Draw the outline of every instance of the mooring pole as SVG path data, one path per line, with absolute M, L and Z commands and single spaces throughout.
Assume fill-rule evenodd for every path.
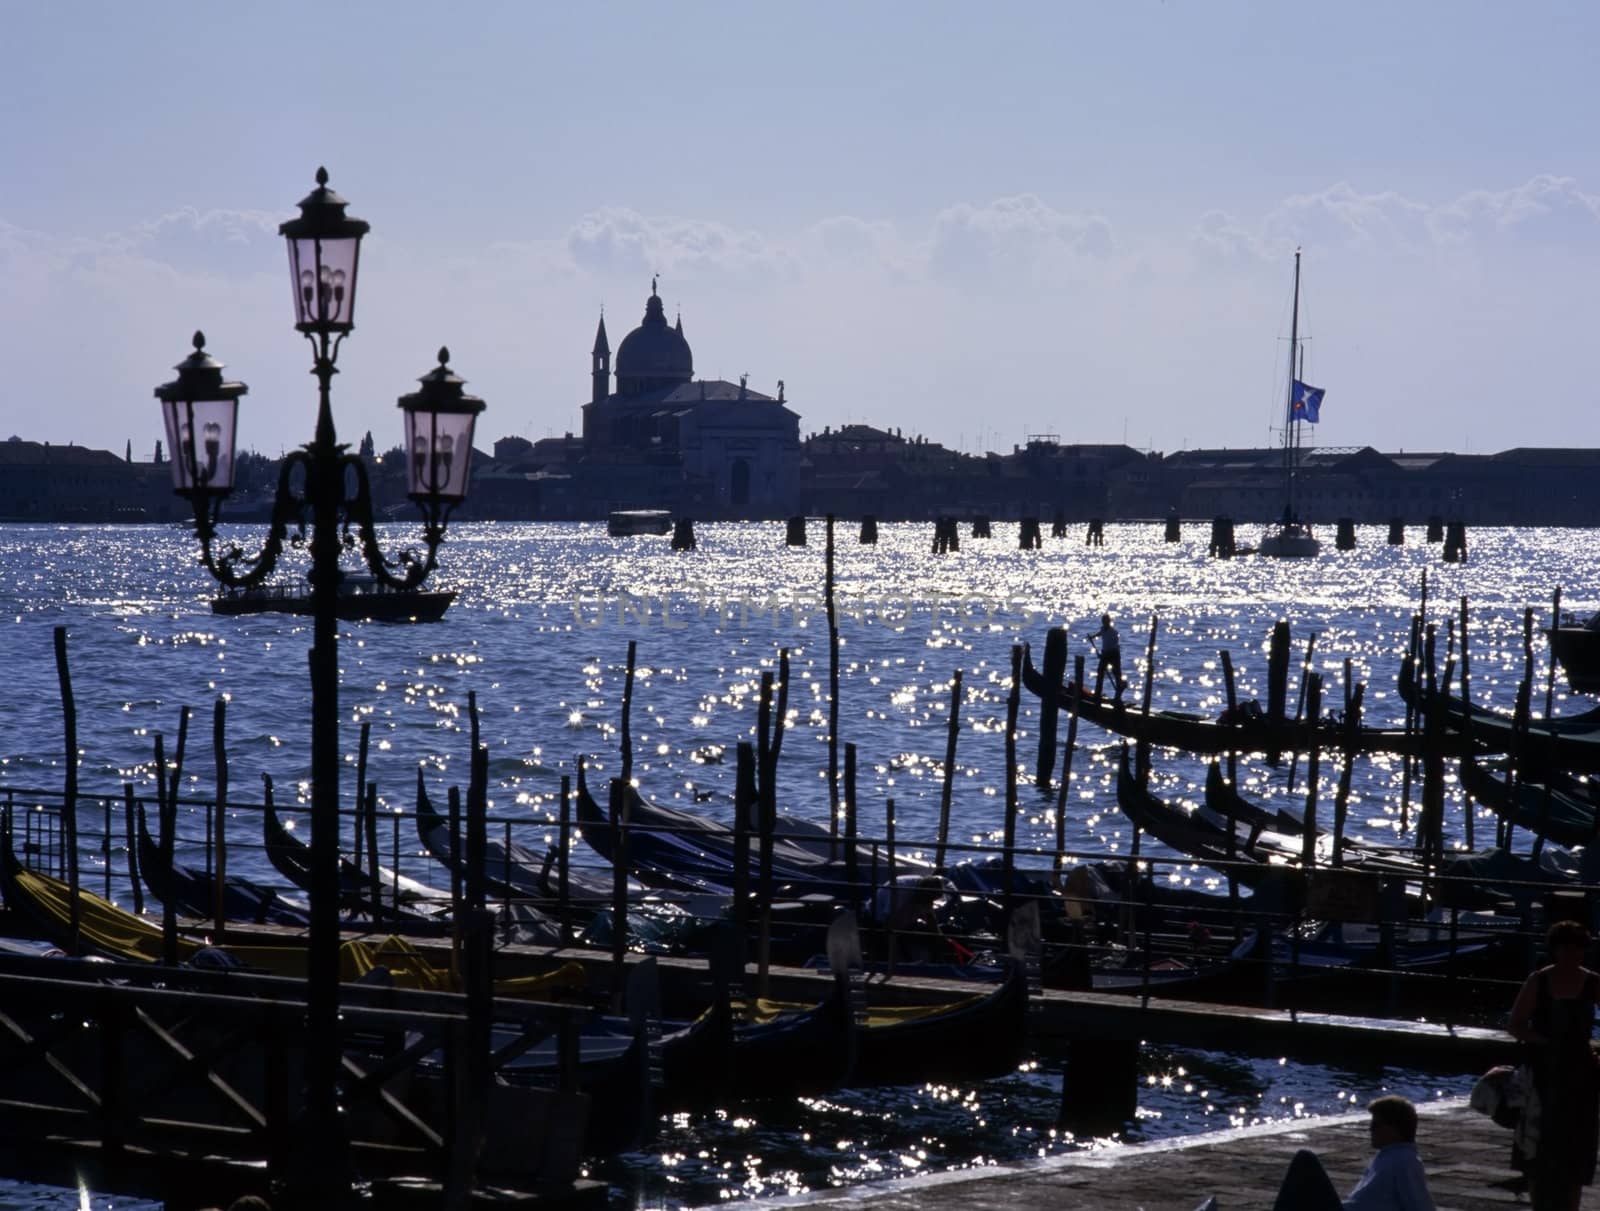
M 951 685 L 951 697 L 947 729 L 946 746 L 942 782 L 940 811 L 935 866 L 942 874 L 946 867 L 946 856 L 953 791 L 953 785 L 962 700 L 962 670 L 958 668 L 953 673 Z

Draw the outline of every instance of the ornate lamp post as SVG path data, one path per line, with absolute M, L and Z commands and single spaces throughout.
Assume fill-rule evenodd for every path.
M 312 344 L 320 404 L 314 440 L 284 457 L 269 532 L 260 551 L 250 558 L 235 544 L 218 551 L 216 528 L 221 502 L 233 486 L 238 401 L 248 388 L 222 379 L 222 365 L 205 352 L 204 334 L 195 333 L 193 353 L 177 366 L 178 378 L 155 389 L 166 423 L 175 491 L 192 502 L 203 563 L 220 583 L 234 588 L 259 584 L 274 571 L 292 525 L 297 542 L 310 533 L 314 641 L 311 653 L 312 757 L 311 917 L 308 960 L 307 1122 L 305 1171 L 327 1187 L 348 1188 L 337 1094 L 341 1047 L 338 1030 L 339 931 L 338 902 L 339 785 L 337 619 L 340 550 L 358 545 L 364 562 L 379 581 L 398 590 L 418 587 L 433 569 L 451 509 L 466 497 L 475 422 L 485 403 L 465 393 L 442 348 L 438 366 L 421 378 L 421 390 L 403 396 L 409 497 L 422 508 L 424 555 L 408 549 L 389 559 L 377 544 L 369 481 L 362 461 L 337 440 L 329 392 L 340 345 L 353 326 L 360 241 L 369 224 L 345 214 L 347 202 L 327 186 L 327 172 L 318 168 L 316 189 L 298 204 L 302 213 L 279 227 L 287 241 L 297 328 Z

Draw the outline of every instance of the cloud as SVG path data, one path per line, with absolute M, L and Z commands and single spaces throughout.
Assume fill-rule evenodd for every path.
M 1255 227 L 1221 211 L 1207 211 L 1190 232 L 1189 245 L 1199 259 L 1213 265 L 1280 259 L 1295 246 L 1393 256 L 1415 256 L 1449 251 L 1487 253 L 1497 250 L 1559 245 L 1600 247 L 1600 197 L 1584 193 L 1573 178 L 1540 175 L 1517 187 L 1501 191 L 1474 190 L 1441 204 L 1421 202 L 1391 191 L 1362 193 L 1343 181 L 1316 193 L 1292 195 L 1267 211 Z
M 584 215 L 565 238 L 568 253 L 576 267 L 605 276 L 635 276 L 641 279 L 657 272 L 679 278 L 729 277 L 761 280 L 787 276 L 798 270 L 792 252 L 772 244 L 758 232 L 738 229 L 720 222 L 666 216 L 653 218 L 627 208 L 609 207 Z
M 928 266 L 937 277 L 988 277 L 1020 274 L 1045 276 L 1062 268 L 1109 260 L 1117 248 L 1110 222 L 1099 216 L 1057 210 L 1031 193 L 1000 198 L 980 207 L 964 202 L 941 211 L 935 218 L 928 251 Z
M 1436 240 L 1456 243 L 1486 240 L 1521 239 L 1545 243 L 1560 241 L 1593 241 L 1600 233 L 1600 197 L 1583 193 L 1574 179 L 1540 174 L 1519 187 L 1499 192 L 1473 191 L 1438 209 L 1431 216 L 1430 227 Z

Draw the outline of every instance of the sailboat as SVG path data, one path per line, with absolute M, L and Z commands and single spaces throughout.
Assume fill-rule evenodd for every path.
M 1323 392 L 1304 383 L 1297 362 L 1299 348 L 1298 323 L 1301 251 L 1297 249 L 1295 255 L 1294 289 L 1289 362 L 1289 388 L 1286 409 L 1283 446 L 1284 504 L 1281 516 L 1266 527 L 1257 547 L 1259 555 L 1280 558 L 1307 558 L 1319 555 L 1321 546 L 1310 525 L 1300 519 L 1296 506 L 1295 493 L 1298 471 L 1301 422 L 1316 423 Z

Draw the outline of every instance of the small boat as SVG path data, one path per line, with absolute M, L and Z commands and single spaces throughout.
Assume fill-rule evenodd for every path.
M 438 621 L 457 595 L 457 590 L 399 590 L 391 588 L 373 576 L 346 574 L 339 580 L 336 616 L 343 621 Z M 242 615 L 274 612 L 310 616 L 315 610 L 310 586 L 302 582 L 228 590 L 212 600 L 212 612 L 223 615 Z
M 670 533 L 673 527 L 673 519 L 670 512 L 663 510 L 621 510 L 608 513 L 607 526 L 608 534 L 614 537 L 641 535 L 662 535 Z
M 1569 686 L 1574 693 L 1600 694 L 1600 612 L 1596 612 L 1583 623 L 1570 614 L 1564 615 L 1559 625 L 1545 629 L 1553 657 L 1565 670 Z
M 1298 477 L 1301 423 L 1317 423 L 1322 393 L 1320 389 L 1309 387 L 1300 377 L 1303 372 L 1297 364 L 1301 343 L 1298 334 L 1301 252 L 1297 248 L 1295 256 L 1294 288 L 1289 361 L 1289 385 L 1283 441 L 1284 483 L 1284 507 L 1280 518 L 1267 526 L 1255 549 L 1258 555 L 1275 558 L 1309 558 L 1319 556 L 1321 545 L 1310 525 L 1301 519 L 1296 510 L 1295 491 Z

